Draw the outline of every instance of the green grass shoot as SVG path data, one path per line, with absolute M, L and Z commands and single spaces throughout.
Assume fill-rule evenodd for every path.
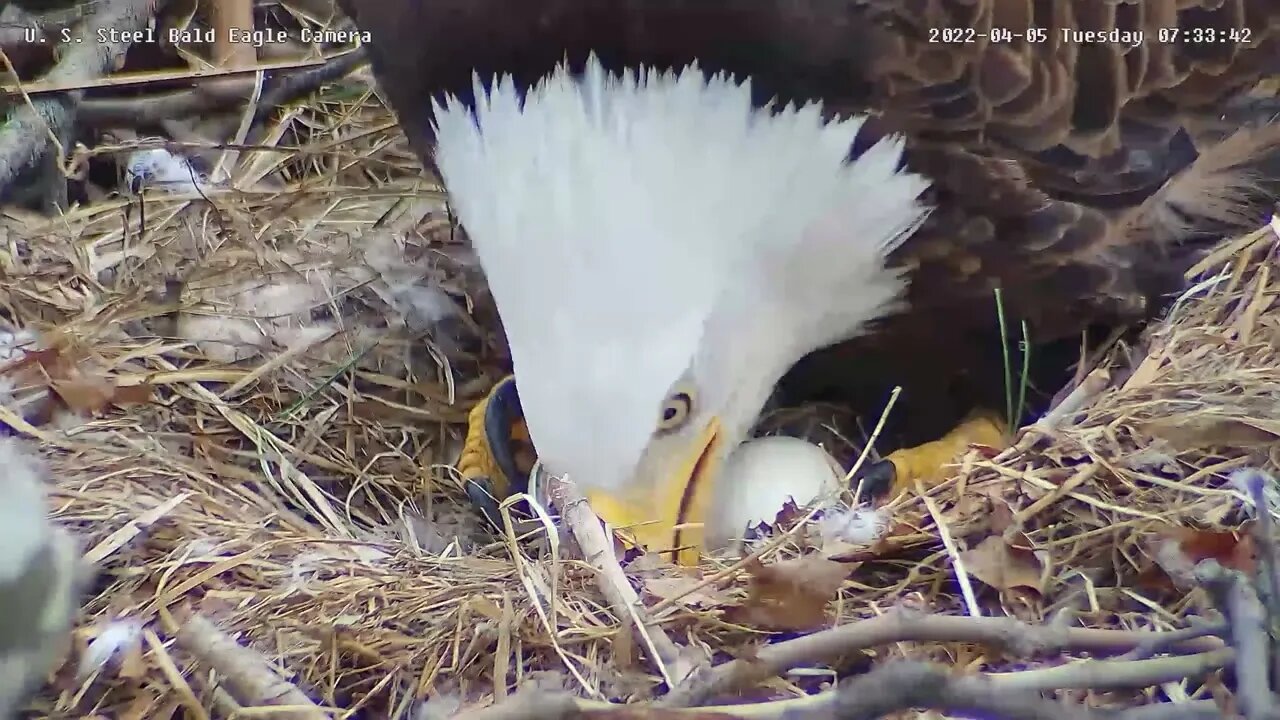
M 1004 377 L 1004 389 L 1006 405 L 1005 415 L 1010 436 L 1021 426 L 1021 419 L 1025 410 L 1027 390 L 1029 382 L 1031 346 L 1029 338 L 1029 326 L 1025 320 L 1021 321 L 1022 338 L 1018 345 L 1021 355 L 1021 370 L 1015 399 L 1010 344 L 1005 310 L 1001 288 L 997 287 L 994 291 L 1001 343 L 1001 349 Z

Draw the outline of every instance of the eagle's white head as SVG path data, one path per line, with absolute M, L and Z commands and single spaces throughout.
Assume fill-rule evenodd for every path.
M 900 271 L 886 267 L 886 257 L 924 218 L 925 178 L 900 170 L 901 139 L 883 140 L 850 162 L 849 152 L 863 118 L 826 121 L 818 107 L 753 108 L 749 85 L 722 75 L 708 77 L 694 65 L 674 74 L 648 70 L 611 75 L 593 57 L 580 77 L 561 67 L 523 94 L 507 76 L 486 90 L 477 78 L 475 111 L 452 98 L 435 107 L 438 164 L 457 215 L 474 243 L 504 324 L 531 439 L 544 466 L 585 486 L 595 511 L 654 550 L 702 545 L 703 525 L 718 522 L 708 503 L 724 457 L 744 439 L 776 382 L 803 354 L 855 335 L 900 304 L 906 281 Z

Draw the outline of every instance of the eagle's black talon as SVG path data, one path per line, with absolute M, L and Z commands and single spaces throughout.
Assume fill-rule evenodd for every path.
M 504 495 L 526 492 L 530 466 L 521 462 L 517 455 L 517 434 L 528 434 L 523 428 L 523 411 L 514 377 L 508 375 L 492 389 L 485 407 L 483 430 L 487 439 L 488 447 L 498 471 L 505 477 L 505 482 L 501 483 Z
M 861 495 L 862 499 L 871 499 L 883 497 L 891 491 L 896 482 L 897 470 L 893 462 L 886 460 L 880 460 L 864 465 L 852 482 L 851 489 L 856 490 L 860 483 L 862 488 Z
M 502 525 L 499 502 L 494 493 L 488 478 L 484 477 L 468 478 L 465 484 L 465 491 L 468 498 L 480 511 L 489 522 L 496 528 L 501 529 Z
M 523 420 L 523 413 L 513 378 L 509 376 L 497 383 L 487 396 L 471 410 L 468 416 L 467 434 L 461 454 L 457 462 L 457 469 L 464 479 L 464 490 L 467 497 L 494 527 L 501 531 L 502 525 L 499 504 L 512 495 L 526 492 L 528 476 L 532 468 L 532 451 L 524 449 L 528 446 L 528 432 Z

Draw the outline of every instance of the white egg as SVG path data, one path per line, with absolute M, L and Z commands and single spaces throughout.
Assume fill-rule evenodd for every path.
M 721 549 L 732 544 L 743 536 L 744 530 L 763 522 L 771 523 L 789 499 L 803 507 L 819 499 L 835 499 L 841 488 L 844 472 L 830 455 L 821 447 L 797 438 L 782 436 L 773 436 L 748 441 L 736 448 L 726 460 L 713 492 L 712 504 L 705 522 L 707 549 Z

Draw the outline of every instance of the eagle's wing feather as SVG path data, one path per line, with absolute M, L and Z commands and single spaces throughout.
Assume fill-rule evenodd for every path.
M 512 73 L 517 83 L 532 83 L 566 57 L 576 65 L 594 50 L 607 66 L 634 65 L 682 66 L 696 59 L 704 69 L 751 76 L 759 99 L 823 100 L 830 110 L 880 112 L 887 128 L 908 134 L 914 146 L 935 142 L 978 148 L 984 154 L 1019 162 L 1028 181 L 1054 196 L 1096 207 L 1136 206 L 1194 158 L 1195 152 L 1183 130 L 1190 114 L 1218 112 L 1221 102 L 1280 70 L 1280 4 L 1269 0 L 672 0 L 526 0 L 341 0 L 344 9 L 375 38 L 369 47 L 384 92 L 418 153 L 429 159 L 433 139 L 428 99 L 448 92 L 469 99 L 474 71 L 486 81 L 498 74 Z M 1143 41 L 1127 45 L 1082 44 L 1064 36 L 1063 31 L 1143 31 Z M 1224 42 L 1192 42 L 1206 28 L 1231 32 Z M 1025 35 L 1031 26 L 1044 30 L 1043 40 Z M 1160 41 L 1172 29 L 1179 31 L 1178 42 Z M 995 40 L 1000 30 L 1022 35 Z
M 339 0 L 340 7 L 374 38 L 367 46 L 382 90 L 416 151 L 429 162 L 433 138 L 429 100 L 450 92 L 465 102 L 471 101 L 473 72 L 488 84 L 493 76 L 510 74 L 518 85 L 528 86 L 549 73 L 561 61 L 579 68 L 593 51 L 608 69 L 640 66 L 681 67 L 695 60 L 708 72 L 726 71 L 739 77 L 750 76 L 757 98 L 801 102 L 824 97 L 831 106 L 861 105 L 868 98 L 851 70 L 860 75 L 871 67 L 874 29 L 860 24 L 861 12 L 852 0 L 610 0 Z
M 912 270 L 911 310 L 847 350 L 915 354 L 936 370 L 939 351 L 963 367 L 958 351 L 991 329 L 993 287 L 1002 287 L 1011 316 L 1029 320 L 1035 340 L 1068 336 L 1089 325 L 1139 318 L 1153 309 L 1155 297 L 1175 290 L 1203 238 L 1261 219 L 1280 186 L 1261 177 L 1280 178 L 1280 125 L 1271 125 L 1217 147 L 1198 147 L 1192 120 L 1217 113 L 1217 106 L 1280 70 L 1280 3 L 1269 0 L 567 0 L 338 0 L 374 39 L 369 48 L 380 85 L 418 153 L 429 162 L 432 136 L 429 98 L 448 92 L 468 100 L 474 70 L 486 81 L 495 74 L 512 74 L 517 83 L 533 83 L 563 59 L 578 64 L 594 51 L 607 66 L 679 66 L 697 60 L 704 69 L 750 76 L 759 101 L 822 99 L 829 110 L 874 112 L 858 142 L 874 140 L 875 132 L 901 132 L 908 137 L 907 164 L 935 179 L 929 199 L 939 206 L 922 229 L 902 246 L 896 258 Z M 1075 42 L 1067 31 L 1144 31 L 1143 41 L 1123 45 Z M 1042 27 L 1045 37 L 991 40 L 993 30 L 1022 33 Z M 1195 42 L 1209 28 L 1227 32 L 1222 42 Z M 910 365 L 894 360 L 884 366 L 908 373 Z M 849 364 L 842 358 L 835 367 L 848 377 Z
M 983 0 L 864 0 L 861 7 L 878 31 L 867 106 L 880 114 L 884 127 L 909 134 L 911 166 L 935 179 L 936 212 L 902 252 L 903 261 L 915 268 L 912 306 L 921 316 L 903 320 L 925 328 L 924 318 L 982 311 L 989 315 L 993 287 L 1002 287 L 1013 315 L 1027 318 L 1041 340 L 1072 334 L 1090 323 L 1132 318 L 1154 306 L 1153 297 L 1174 290 L 1197 247 L 1180 241 L 1258 222 L 1280 184 L 1251 183 L 1250 172 L 1280 174 L 1280 128 L 1267 127 L 1218 148 L 1199 147 L 1189 128 L 1194 117 L 1219 113 L 1222 105 L 1280 69 L 1280 5 L 1266 0 Z M 1131 33 L 1132 43 L 1082 43 L 1067 31 L 1115 31 Z M 1225 33 L 1223 42 L 1204 42 L 1210 29 Z M 1046 32 L 1034 40 L 1025 33 L 1033 26 Z
M 886 104 L 930 130 L 991 129 L 1010 140 L 1020 136 L 1026 150 L 1044 150 L 1060 143 L 1093 157 L 1119 148 L 1118 126 L 1121 115 L 1149 114 L 1154 120 L 1167 121 L 1170 109 L 1205 109 L 1256 83 L 1259 77 L 1275 73 L 1280 36 L 1280 7 L 1265 0 L 981 0 L 975 3 L 952 0 L 865 0 L 864 11 L 875 26 L 887 29 L 876 52 L 876 104 Z M 1082 43 L 1068 31 L 1142 33 L 1141 43 Z M 1221 41 L 1207 42 L 1207 29 L 1224 32 Z M 1032 26 L 1045 32 L 1034 39 L 1025 32 Z

